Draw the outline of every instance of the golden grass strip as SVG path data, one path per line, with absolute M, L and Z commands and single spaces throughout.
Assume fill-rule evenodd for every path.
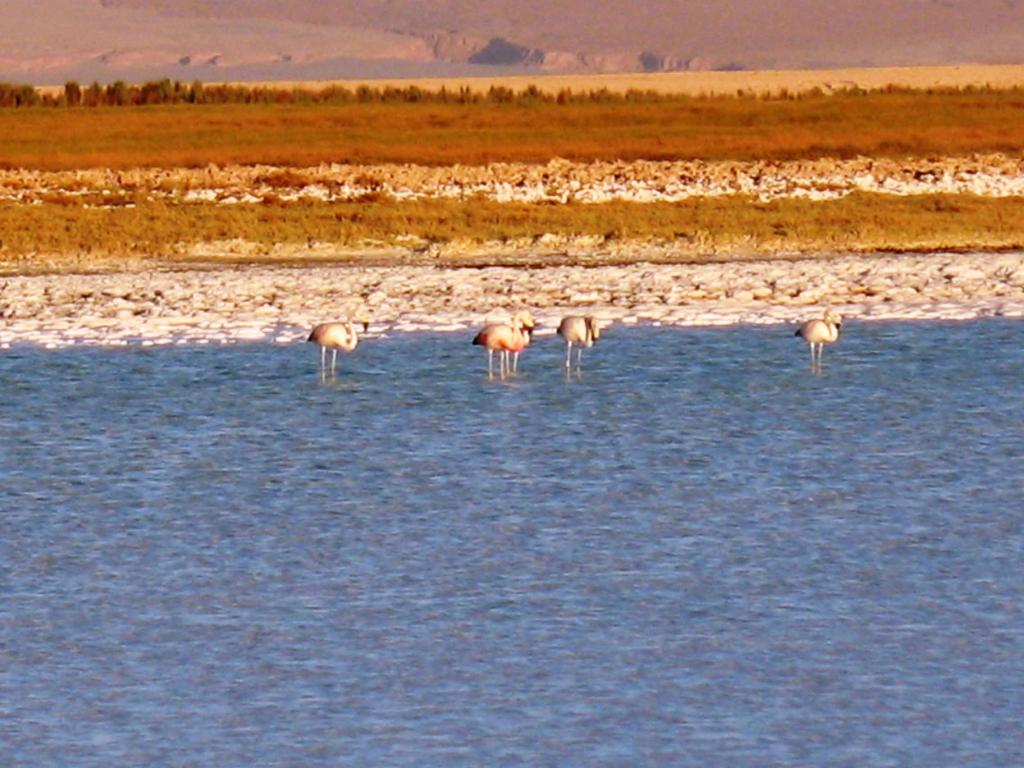
M 990 87 L 1003 89 L 1024 86 L 1024 67 L 1018 64 L 998 65 L 954 65 L 796 70 L 758 70 L 633 73 L 518 75 L 430 78 L 407 78 L 359 80 L 268 82 L 249 84 L 260 87 L 312 89 L 374 87 L 408 88 L 413 86 L 426 90 L 437 90 L 444 87 L 451 91 L 465 88 L 481 92 L 493 87 L 502 87 L 520 91 L 532 86 L 549 93 L 556 93 L 564 89 L 579 91 L 603 89 L 619 93 L 637 89 L 665 94 L 712 95 L 730 95 L 741 91 L 761 95 L 855 88 L 873 90 L 895 87 L 918 89 Z M 60 87 L 48 89 L 55 94 Z
M 807 95 L 798 99 L 765 100 L 745 98 L 674 99 L 666 101 L 509 104 L 486 102 L 464 104 L 408 103 L 185 105 L 64 109 L 44 108 L 0 110 L 0 167 L 51 170 L 91 168 L 172 167 L 260 163 L 300 167 L 325 163 L 414 163 L 424 165 L 483 164 L 491 162 L 543 163 L 557 156 L 576 161 L 652 159 L 758 160 L 864 156 L 897 157 L 1003 152 L 1018 155 L 1024 147 L 1024 98 L 1018 91 L 912 92 L 898 91 Z
M 882 250 L 959 250 L 1024 248 L 1024 223 L 1018 199 L 939 195 L 900 197 L 859 193 L 824 203 L 790 198 L 761 204 L 744 197 L 702 198 L 674 204 L 614 202 L 596 205 L 503 204 L 480 200 L 466 203 L 441 200 L 290 205 L 142 204 L 135 207 L 95 208 L 47 204 L 28 206 L 12 204 L 0 205 L 0 261 L 23 271 L 45 264 L 57 268 L 89 268 L 92 258 L 109 266 L 119 259 L 179 260 L 199 244 L 238 239 L 256 244 L 264 255 L 281 251 L 276 246 L 295 246 L 288 260 L 301 260 L 304 247 L 313 242 L 347 248 L 407 244 L 410 238 L 422 243 L 527 241 L 549 233 L 566 236 L 595 236 L 611 241 L 656 241 L 675 243 L 680 259 L 697 260 L 726 256 L 755 257 L 787 252 L 862 252 Z M 501 248 L 488 257 L 489 263 L 502 263 Z
M 690 71 L 685 72 L 513 75 L 430 78 L 406 78 L 361 80 L 248 82 L 244 84 L 206 83 L 206 87 L 235 87 L 241 85 L 251 89 L 318 91 L 334 89 L 384 88 L 458 91 L 464 88 L 481 94 L 492 88 L 505 88 L 520 91 L 533 87 L 545 92 L 605 90 L 616 93 L 638 90 L 674 95 L 731 95 L 741 91 L 758 95 L 798 94 L 816 90 L 828 91 L 855 88 L 865 90 L 875 90 L 893 87 L 922 90 L 944 88 L 1011 88 L 1024 86 L 1024 66 L 1016 64 L 953 65 L 797 70 Z M 36 87 L 41 96 L 57 99 L 65 94 L 65 85 Z M 75 83 L 81 91 L 91 87 L 84 83 Z M 163 81 L 151 84 L 163 90 Z

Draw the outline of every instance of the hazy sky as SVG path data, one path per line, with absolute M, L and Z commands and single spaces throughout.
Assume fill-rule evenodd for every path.
M 364 0 L 4 0 L 0 5 L 0 78 L 22 80 L 42 74 L 54 80 L 79 70 L 104 79 L 135 71 L 158 72 L 177 78 L 258 71 L 257 76 L 289 78 L 321 70 L 327 77 L 430 74 L 474 68 L 465 63 L 497 36 L 525 49 L 536 49 L 546 69 L 635 70 L 644 62 L 668 68 L 801 68 L 968 63 L 1020 63 L 1024 57 L 1024 9 L 1017 0 L 563 0 L 557 4 L 546 0 Z

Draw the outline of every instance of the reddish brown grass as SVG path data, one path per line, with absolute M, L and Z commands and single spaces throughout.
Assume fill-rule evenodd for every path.
M 506 104 L 485 102 L 465 104 L 409 103 L 179 105 L 62 110 L 52 109 L 0 110 L 0 167 L 41 169 L 161 167 L 265 163 L 302 168 L 324 162 L 360 163 L 477 164 L 499 161 L 544 162 L 558 156 L 572 160 L 784 159 L 824 157 L 962 155 L 977 152 L 1020 153 L 1024 143 L 1024 103 L 1017 92 L 902 92 L 805 96 L 798 99 L 682 98 L 647 102 Z

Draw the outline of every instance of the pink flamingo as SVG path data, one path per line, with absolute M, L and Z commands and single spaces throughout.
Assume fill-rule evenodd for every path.
M 518 354 L 529 345 L 535 324 L 530 311 L 523 310 L 516 313 L 509 324 L 501 323 L 489 324 L 477 334 L 472 343 L 486 347 L 488 352 L 488 375 L 493 378 L 493 356 L 496 351 L 501 352 L 500 365 L 500 374 L 503 379 L 510 371 L 517 371 Z M 511 368 L 509 364 L 509 352 L 513 355 Z

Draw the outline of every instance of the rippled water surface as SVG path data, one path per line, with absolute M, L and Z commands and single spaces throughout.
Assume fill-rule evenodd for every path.
M 566 378 L 555 338 L 539 338 L 512 381 L 487 381 L 484 357 L 464 333 L 367 339 L 332 381 L 320 382 L 315 349 L 307 345 L 43 350 L 23 345 L 0 354 L 0 760 L 5 766 L 614 766 L 655 765 L 1006 766 L 1024 761 L 1024 323 L 992 320 L 969 323 L 850 324 L 813 375 L 804 347 L 787 326 L 701 330 L 614 327 L 585 358 L 582 376 Z

